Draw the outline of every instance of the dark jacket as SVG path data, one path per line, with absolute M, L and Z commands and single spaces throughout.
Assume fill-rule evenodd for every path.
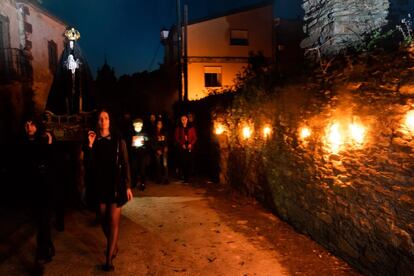
M 168 137 L 166 131 L 162 130 L 159 132 L 156 130 L 154 133 L 153 137 L 151 139 L 152 148 L 155 153 L 158 149 L 159 150 L 163 151 L 166 146 L 167 148 L 168 144 Z
M 22 162 L 20 165 L 23 170 L 21 176 L 23 183 L 23 188 L 26 193 L 27 197 L 25 201 L 36 206 L 50 206 L 53 201 L 52 194 L 53 196 L 52 175 L 54 169 L 52 157 L 53 152 L 52 145 L 48 145 L 48 137 L 38 135 L 34 139 L 30 140 L 25 136 L 21 144 L 22 156 Z

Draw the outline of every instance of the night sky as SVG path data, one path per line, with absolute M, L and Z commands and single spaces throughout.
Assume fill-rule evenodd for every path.
M 163 58 L 163 48 L 160 42 L 160 29 L 169 27 L 176 22 L 176 0 L 41 0 L 42 6 L 71 26 L 77 28 L 81 34 L 80 44 L 85 54 L 94 76 L 98 68 L 102 65 L 106 56 L 109 64 L 114 68 L 117 76 L 146 70 L 150 71 L 157 69 Z M 262 2 L 262 0 L 181 0 L 181 5 L 188 4 L 190 21 L 211 16 L 235 9 Z M 274 11 L 275 16 L 292 19 L 298 17 L 302 11 L 300 6 L 301 0 L 275 0 Z

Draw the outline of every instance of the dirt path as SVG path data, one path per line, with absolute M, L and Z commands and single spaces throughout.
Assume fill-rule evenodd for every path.
M 123 216 L 121 222 L 119 247 L 120 251 L 115 262 L 116 271 L 108 275 L 357 275 L 342 261 L 335 258 L 307 237 L 295 232 L 292 228 L 258 206 L 241 198 L 229 200 L 225 193 L 208 184 L 197 187 L 175 183 L 163 186 L 153 184 L 144 192 L 136 192 L 136 197 L 123 208 Z M 45 266 L 43 275 L 107 275 L 96 267 L 104 261 L 104 239 L 99 227 L 92 226 L 93 214 L 86 211 L 78 211 L 67 214 L 65 233 L 54 233 L 56 255 L 52 262 Z M 21 234 L 17 231 L 10 235 L 9 244 L 0 247 L 0 253 L 7 254 L 0 259 L 0 275 L 27 275 L 33 272 L 32 262 L 34 249 L 34 235 Z M 25 242 L 17 242 L 21 237 Z

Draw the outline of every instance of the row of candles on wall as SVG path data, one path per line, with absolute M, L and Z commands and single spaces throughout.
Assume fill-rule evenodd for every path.
M 341 150 L 342 147 L 347 144 L 358 148 L 362 147 L 366 139 L 367 129 L 362 123 L 360 123 L 358 118 L 354 116 L 353 122 L 347 124 L 347 127 L 338 122 L 333 122 L 326 128 L 325 135 L 323 139 L 325 145 L 329 148 L 332 153 L 336 153 Z M 410 110 L 406 115 L 403 128 L 414 134 L 414 110 Z M 240 130 L 240 135 L 243 140 L 248 140 L 253 138 L 254 130 L 253 126 L 245 124 Z M 305 126 L 299 128 L 298 135 L 301 140 L 306 143 L 312 135 L 311 127 Z M 261 137 L 265 140 L 269 139 L 272 136 L 273 130 L 270 125 L 264 125 L 261 130 Z M 223 123 L 215 123 L 214 131 L 216 135 L 222 135 L 227 129 Z

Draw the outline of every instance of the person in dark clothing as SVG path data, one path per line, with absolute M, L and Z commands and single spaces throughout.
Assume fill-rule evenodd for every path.
M 179 157 L 180 169 L 184 182 L 189 182 L 189 178 L 191 174 L 192 170 L 193 150 L 195 144 L 197 140 L 197 136 L 194 127 L 188 125 L 188 118 L 186 115 L 182 115 L 180 119 L 181 124 L 176 128 L 175 133 L 175 141 L 178 146 L 179 150 Z
M 167 133 L 164 128 L 162 120 L 158 120 L 156 124 L 156 129 L 154 135 L 151 139 L 152 143 L 152 151 L 155 155 L 156 175 L 156 179 L 158 183 L 163 183 L 168 184 L 168 138 Z
M 131 156 L 132 162 L 132 172 L 133 186 L 139 188 L 137 189 L 143 190 L 146 188 L 147 174 L 147 170 L 150 163 L 150 137 L 148 133 L 143 129 L 143 120 L 138 118 L 133 121 L 134 133 L 131 144 L 132 144 Z
M 105 109 L 98 113 L 98 132 L 89 131 L 88 136 L 88 146 L 85 150 L 85 160 L 89 165 L 95 186 L 96 199 L 99 205 L 102 227 L 104 233 L 107 241 L 106 257 L 106 261 L 102 268 L 105 272 L 114 270 L 113 261 L 118 252 L 118 248 L 117 244 L 119 232 L 119 222 L 121 214 L 121 208 L 125 203 L 134 197 L 130 188 L 130 173 L 127 148 L 125 142 L 120 136 L 116 134 L 110 124 L 111 122 L 109 114 Z
M 51 236 L 51 215 L 53 207 L 53 196 L 52 173 L 53 169 L 52 154 L 52 143 L 53 139 L 50 133 L 41 130 L 41 123 L 31 116 L 26 119 L 24 124 L 25 134 L 23 138 L 22 148 L 24 157 L 23 161 L 25 184 L 27 185 L 26 190 L 30 204 L 34 213 L 34 217 L 37 230 L 36 240 L 37 244 L 36 253 L 36 263 L 43 263 L 50 262 L 55 254 L 55 250 Z
M 151 113 L 149 117 L 149 121 L 148 122 L 145 126 L 145 130 L 151 137 L 154 133 L 156 128 L 157 117 L 156 114 L 152 113 Z

